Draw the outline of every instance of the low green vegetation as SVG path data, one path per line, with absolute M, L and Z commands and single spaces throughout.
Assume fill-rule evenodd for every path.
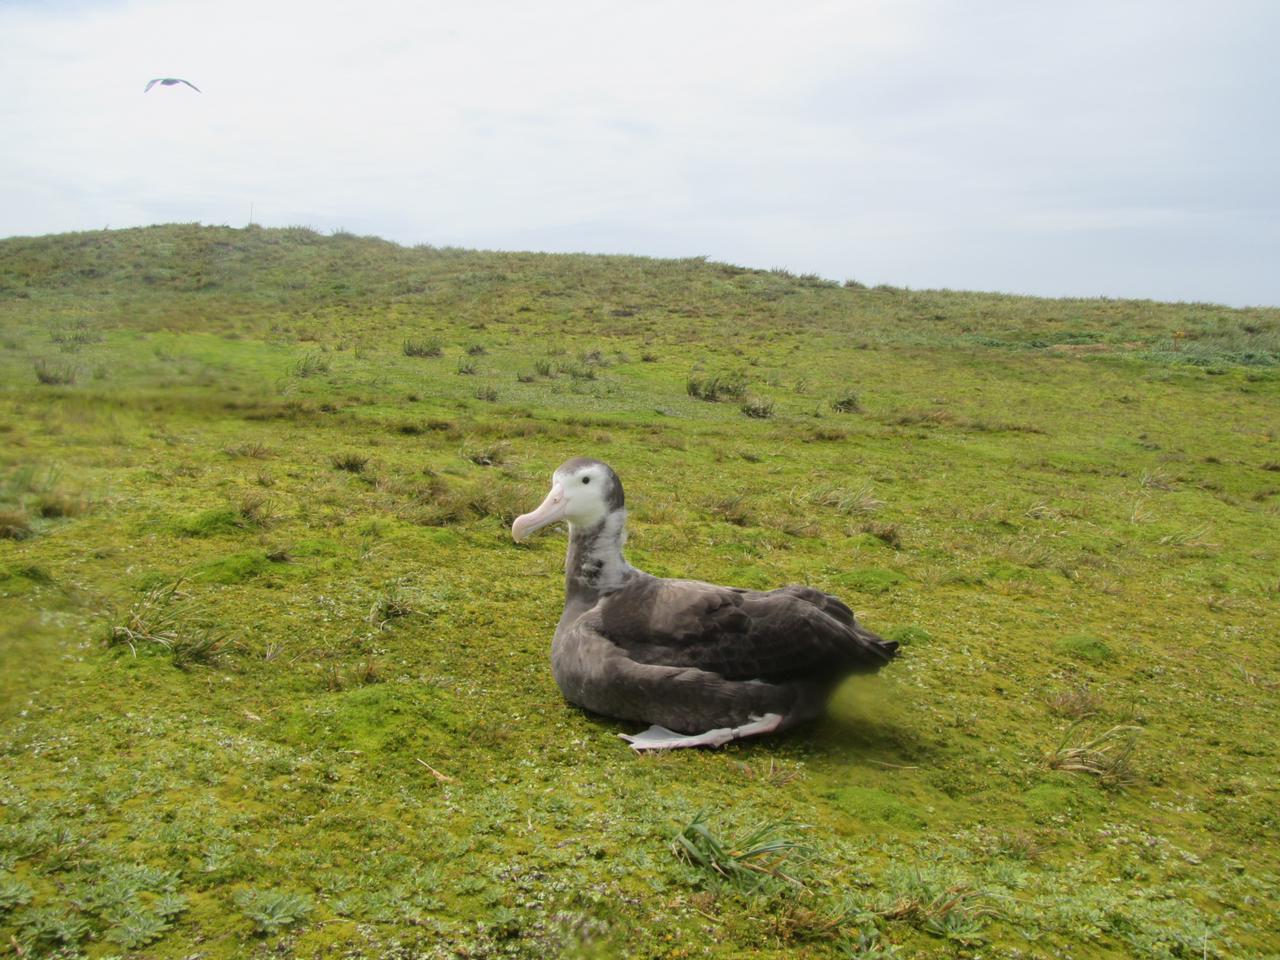
M 1229 958 L 1278 956 L 1280 708 L 1280 310 L 874 288 L 704 261 L 411 249 L 344 233 L 176 226 L 0 241 L 0 957 L 998 957 Z M 551 469 L 574 454 L 607 459 L 627 484 L 632 562 L 654 573 L 759 587 L 805 582 L 840 595 L 903 652 L 882 674 L 849 680 L 823 719 L 786 735 L 708 751 L 636 757 L 614 734 L 636 729 L 568 707 L 550 677 L 547 646 L 561 607 L 563 536 L 514 545 L 508 526 L 544 496 Z

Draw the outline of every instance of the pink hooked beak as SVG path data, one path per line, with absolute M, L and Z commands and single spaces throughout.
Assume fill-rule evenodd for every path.
M 567 507 L 562 484 L 556 482 L 544 500 L 534 511 L 517 517 L 512 526 L 512 535 L 517 542 L 525 540 L 529 535 L 541 528 L 564 518 Z

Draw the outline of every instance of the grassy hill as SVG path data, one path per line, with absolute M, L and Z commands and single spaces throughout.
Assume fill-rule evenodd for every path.
M 1280 310 L 870 288 L 704 261 L 411 249 L 349 234 L 175 226 L 0 241 L 0 956 L 180 956 L 1277 957 L 1280 641 Z M 790 735 L 704 752 L 636 757 L 613 735 L 632 728 L 566 706 L 548 672 L 548 645 L 561 605 L 562 534 L 513 545 L 508 523 L 540 501 L 553 467 L 579 453 L 608 460 L 627 485 L 633 563 L 648 571 L 758 587 L 805 581 L 845 597 L 868 626 L 903 642 L 904 655 L 879 676 L 850 681 L 823 720 Z

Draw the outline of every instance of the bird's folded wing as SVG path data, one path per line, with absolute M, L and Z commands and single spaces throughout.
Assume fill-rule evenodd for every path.
M 893 656 L 893 648 L 857 625 L 847 607 L 824 594 L 804 588 L 785 588 L 769 592 L 749 591 L 684 580 L 650 580 L 624 589 L 601 603 L 602 631 L 635 662 L 693 667 L 731 679 L 782 679 L 830 674 L 834 679 L 853 670 L 878 668 Z M 830 614 L 814 600 L 819 598 L 832 602 Z

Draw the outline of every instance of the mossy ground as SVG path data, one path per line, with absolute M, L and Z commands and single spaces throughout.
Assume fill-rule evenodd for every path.
M 864 288 L 704 262 L 409 249 L 346 235 L 173 226 L 0 242 L 0 952 L 28 956 L 1009 956 L 1224 957 L 1277 955 L 1280 677 L 1280 312 Z M 636 757 L 614 735 L 628 727 L 567 707 L 548 673 L 548 642 L 560 608 L 562 535 L 513 545 L 508 523 L 541 499 L 551 468 L 579 453 L 607 459 L 627 483 L 633 563 L 652 572 L 760 587 L 804 581 L 845 596 L 868 626 L 903 640 L 903 656 L 879 676 L 850 681 L 823 720 L 793 734 L 715 751 Z M 737 838 L 763 823 L 802 845 L 777 852 L 776 871 L 718 873 L 675 854 L 672 839 L 702 811 L 714 836 Z M 773 408 L 694 397 L 716 375 Z

